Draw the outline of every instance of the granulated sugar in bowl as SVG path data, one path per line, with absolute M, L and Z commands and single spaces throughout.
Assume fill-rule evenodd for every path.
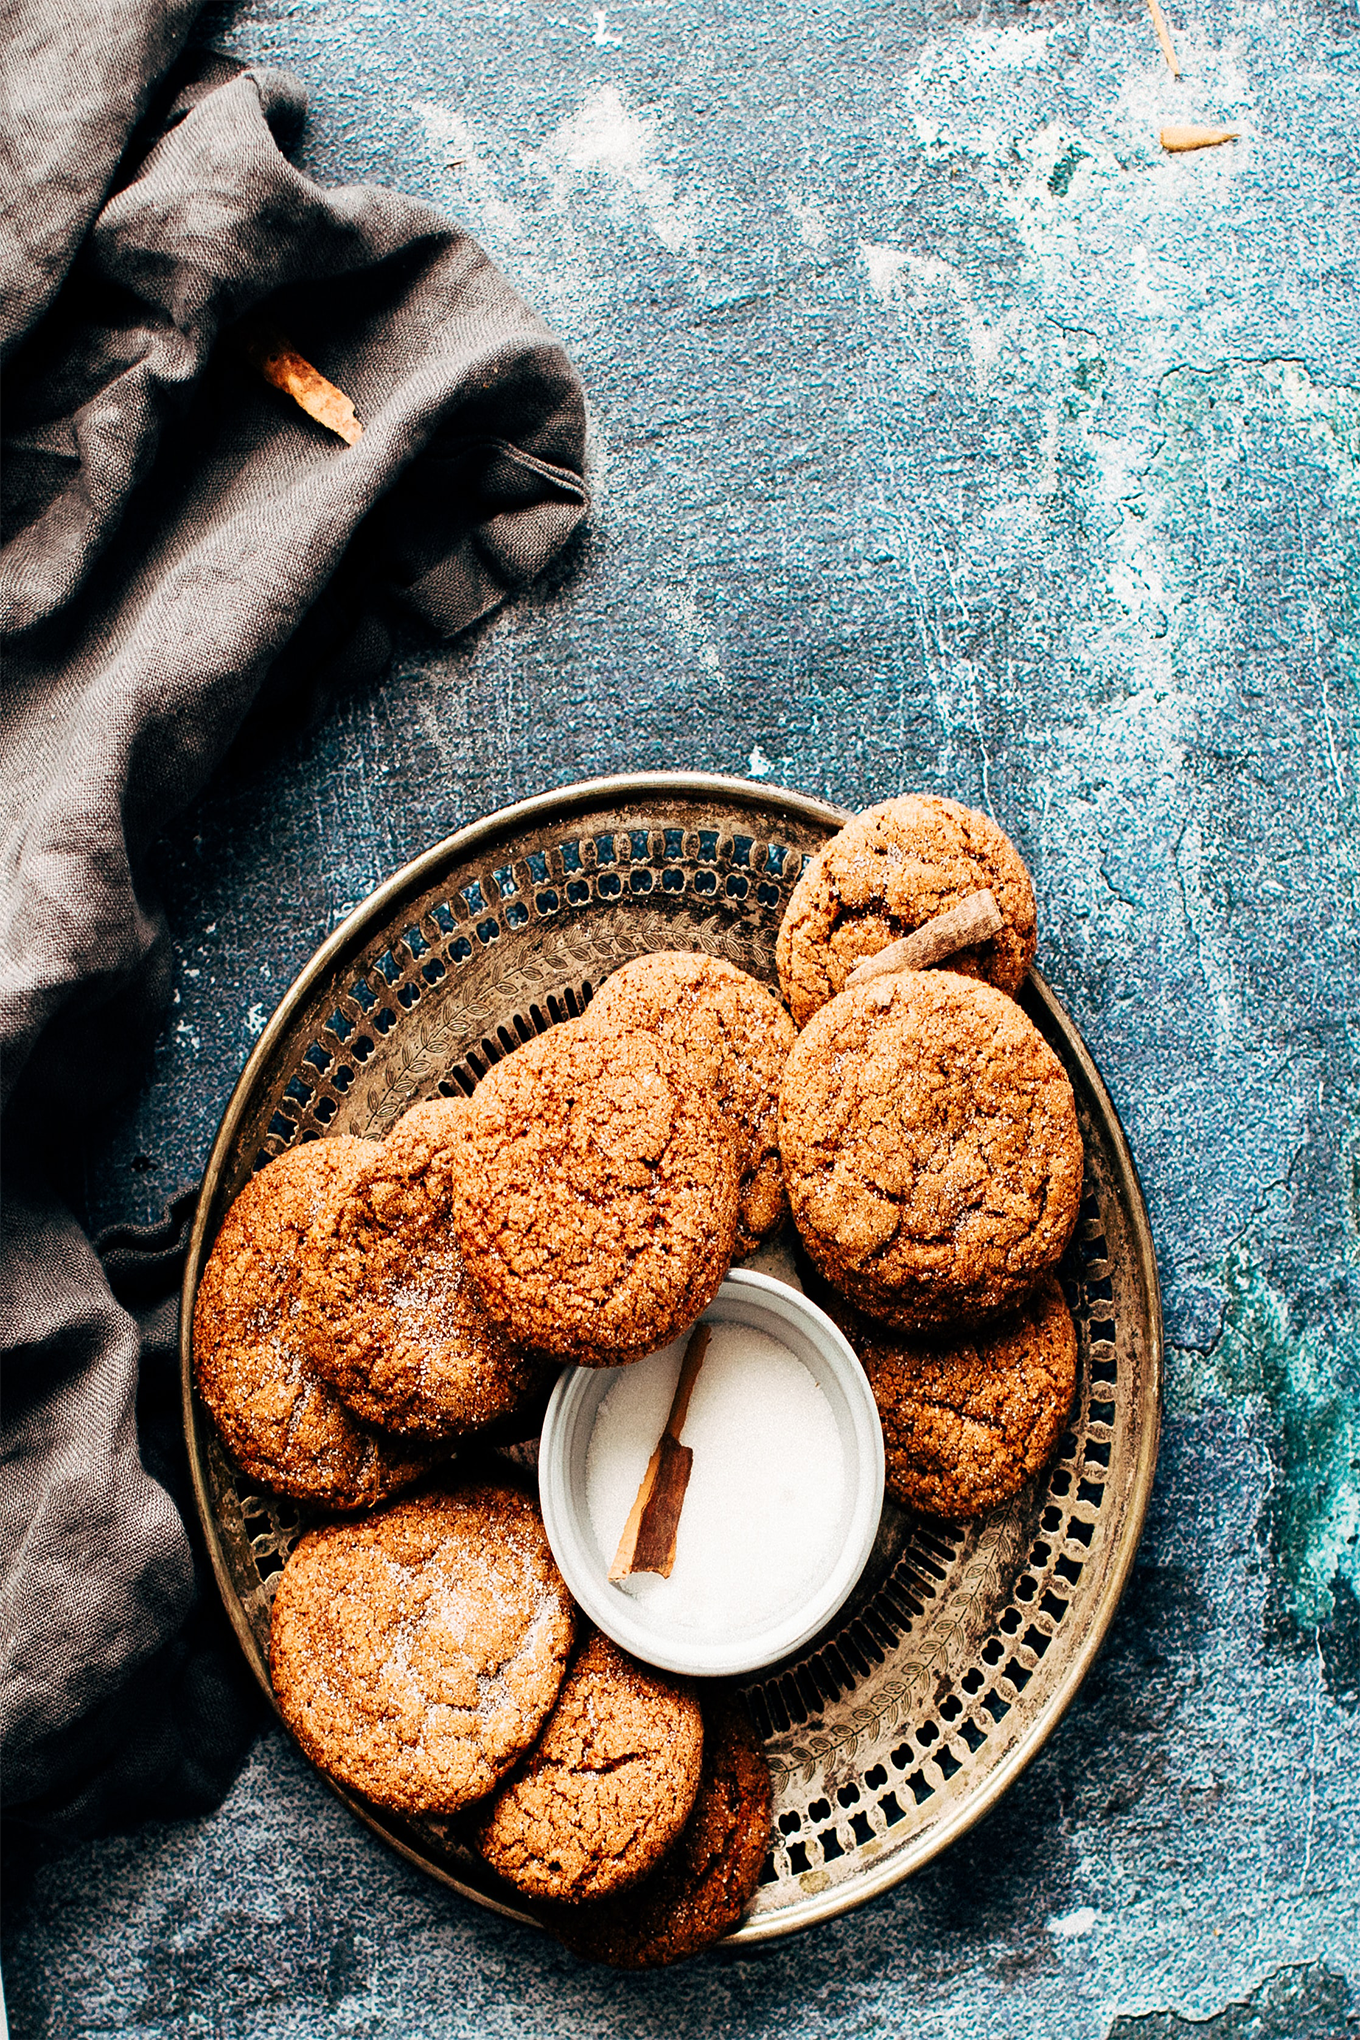
M 739 1269 L 731 1274 L 703 1318 L 710 1334 L 680 1437 L 693 1456 L 669 1578 L 647 1571 L 610 1583 L 608 1572 L 649 1461 L 667 1420 L 687 1337 L 624 1369 L 572 1369 L 560 1378 L 545 1421 L 539 1457 L 540 1489 L 548 1538 L 571 1591 L 594 1622 L 633 1655 L 671 1671 L 732 1676 L 776 1662 L 804 1645 L 835 1615 L 858 1579 L 871 1550 L 881 1511 L 884 1474 L 882 1435 L 873 1397 L 855 1354 L 832 1321 L 803 1294 L 762 1273 Z
M 770 1334 L 745 1324 L 727 1323 L 713 1329 L 681 1436 L 694 1461 L 676 1535 L 676 1554 L 670 1578 L 643 1570 L 622 1584 L 632 1600 L 653 1608 L 667 1625 L 712 1642 L 770 1623 L 804 1600 L 823 1572 L 841 1519 L 845 1486 L 845 1453 L 830 1403 L 808 1367 Z M 586 1454 L 586 1500 L 590 1525 L 601 1553 L 615 1551 L 670 1406 L 686 1342 L 683 1338 L 640 1363 L 619 1370 L 598 1409 Z

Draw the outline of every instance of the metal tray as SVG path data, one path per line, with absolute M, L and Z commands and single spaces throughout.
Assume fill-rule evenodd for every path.
M 1021 1001 L 1062 1059 L 1074 1088 L 1087 1160 L 1081 1219 L 1062 1271 L 1080 1337 L 1079 1387 L 1071 1425 L 1048 1477 L 987 1518 L 961 1527 L 926 1521 L 888 1504 L 872 1559 L 854 1599 L 811 1649 L 745 1688 L 774 1773 L 774 1833 L 755 1903 L 733 1940 L 759 1942 L 841 1913 L 922 1867 L 991 1808 L 1052 1732 L 1094 1660 L 1130 1572 L 1154 1473 L 1161 1401 L 1162 1327 L 1154 1256 L 1143 1198 L 1121 1126 L 1081 1037 L 1037 972 Z M 198 1507 L 219 1586 L 240 1642 L 266 1694 L 270 1598 L 289 1552 L 313 1515 L 258 1489 L 234 1471 L 192 1389 L 190 1332 L 196 1284 L 222 1215 L 253 1170 L 297 1140 L 336 1132 L 379 1135 L 416 1099 L 471 1088 L 495 1059 L 583 1006 L 607 973 L 638 953 L 671 946 L 719 954 L 773 985 L 775 932 L 802 865 L 847 817 L 807 797 L 715 776 L 659 774 L 587 782 L 514 805 L 440 843 L 381 887 L 321 947 L 273 1014 L 230 1099 L 205 1172 L 186 1268 L 181 1323 L 184 1422 Z M 354 1813 L 410 1860 L 478 1903 L 527 1922 L 533 1909 L 498 1883 L 442 1823 L 393 1817 L 342 1791 Z

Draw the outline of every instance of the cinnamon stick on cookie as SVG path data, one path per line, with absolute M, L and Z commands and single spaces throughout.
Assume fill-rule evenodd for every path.
M 907 970 L 922 970 L 937 964 L 958 951 L 991 938 L 1003 927 L 1003 917 L 989 888 L 974 893 L 954 907 L 935 916 L 910 933 L 859 964 L 846 980 L 846 990 L 880 976 Z
M 796 1026 L 805 1027 L 819 1008 L 843 990 L 852 970 L 980 891 L 991 891 L 1003 924 L 985 940 L 955 951 L 950 969 L 991 983 L 1012 997 L 1018 994 L 1036 950 L 1036 912 L 1032 883 L 1017 850 L 991 816 L 934 795 L 904 794 L 870 808 L 850 821 L 808 864 L 796 882 L 777 936 L 776 957 L 781 987 Z

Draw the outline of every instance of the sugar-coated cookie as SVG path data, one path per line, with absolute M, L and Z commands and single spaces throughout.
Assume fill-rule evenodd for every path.
M 780 1141 L 793 1215 L 808 1252 L 827 1280 L 865 1314 L 907 1329 L 976 1323 L 1022 1300 L 1058 1262 L 1077 1223 L 1084 1160 L 1072 1090 L 1059 1059 L 1016 1003 L 989 986 L 944 970 L 886 976 L 844 992 L 814 1015 L 790 1054 L 781 1093 Z
M 308 1755 L 327 1773 L 379 1805 L 407 1814 L 451 1813 L 490 1792 L 534 1742 L 560 1691 L 574 1635 L 574 1605 L 557 1570 L 536 1505 L 516 1487 L 478 1482 L 397 1502 L 356 1523 L 328 1526 L 305 1535 L 287 1562 L 272 1605 L 270 1672 L 281 1713 Z
M 602 1634 L 593 1632 L 570 1670 L 535 1750 L 495 1796 L 473 1832 L 475 1848 L 500 1875 L 529 1897 L 568 1902 L 592 1901 L 635 1884 L 655 1868 L 688 1820 L 700 1782 L 704 1732 L 699 1703 L 688 1684 L 639 1665 Z
M 472 1097 L 453 1173 L 453 1210 L 461 1247 L 490 1315 L 517 1344 L 585 1364 L 616 1364 L 654 1351 L 692 1323 L 713 1298 L 731 1263 L 738 1225 L 738 1164 L 731 1131 L 714 1100 L 650 1034 L 621 1031 L 605 1035 L 578 1022 L 558 1026 L 494 1066 Z
M 542 1398 L 548 1379 L 543 1363 L 518 1350 L 490 1320 L 465 1266 L 450 1216 L 453 1147 L 467 1106 L 464 1100 L 437 1100 L 411 1108 L 380 1145 L 370 1144 L 362 1165 L 338 1182 L 308 1237 L 304 1251 L 303 1322 L 315 1366 L 360 1419 L 412 1439 L 456 1439 L 511 1417 Z
M 1008 837 L 989 816 L 938 796 L 908 794 L 876 805 L 853 819 L 814 857 L 797 882 L 779 930 L 776 953 L 781 985 L 799 1027 L 841 989 L 857 965 L 977 891 L 991 889 L 1004 924 L 995 936 L 948 959 L 951 971 L 988 981 L 1010 995 L 1018 991 L 1036 952 L 1036 916 L 1033 889 L 1026 867 Z
M 785 1221 L 788 1212 L 777 1142 L 778 1095 L 783 1068 L 796 1033 L 790 1017 L 770 991 L 745 972 L 719 958 L 688 951 L 658 951 L 637 958 L 610 976 L 587 1009 L 586 1026 L 598 1031 L 641 1030 L 681 1053 L 699 1082 L 709 1090 L 731 1126 L 737 1143 L 740 1178 L 737 1257 L 750 1253 Z
M 1075 1388 L 1078 1350 L 1074 1324 L 1058 1281 L 1050 1277 L 1016 1310 L 982 1329 L 933 1341 L 914 1338 L 830 1305 L 862 1362 L 880 1412 L 884 1436 L 887 1490 L 902 1504 L 924 1513 L 960 1521 L 1005 1503 L 1047 1465 L 1069 1421 Z
M 277 1492 L 343 1512 L 370 1507 L 412 1482 L 430 1463 L 430 1453 L 368 1428 L 339 1400 L 315 1366 L 305 1346 L 301 1298 L 304 1244 L 329 1196 L 360 1172 L 375 1150 L 372 1143 L 350 1136 L 337 1136 L 288 1149 L 255 1174 L 236 1198 L 222 1223 L 198 1287 L 194 1316 L 194 1384 L 235 1462 L 248 1477 Z

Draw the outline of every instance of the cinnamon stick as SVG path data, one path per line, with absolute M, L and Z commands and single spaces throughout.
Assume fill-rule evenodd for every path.
M 1005 921 L 989 888 L 970 895 L 955 906 L 935 916 L 910 933 L 859 964 L 846 980 L 845 990 L 873 979 L 902 970 L 924 970 L 966 947 L 971 947 L 997 934 Z
M 710 1327 L 703 1323 L 695 1327 L 687 1345 L 666 1424 L 646 1469 L 608 1573 L 609 1582 L 616 1582 L 638 1572 L 655 1572 L 669 1579 L 673 1568 L 679 1520 L 694 1458 L 691 1449 L 679 1444 L 692 1392 L 710 1337 Z
M 1182 75 L 1167 23 L 1158 0 L 1148 0 L 1148 5 L 1156 35 L 1166 61 L 1174 78 L 1179 79 Z
M 242 350 L 266 381 L 292 398 L 308 415 L 352 446 L 365 429 L 357 419 L 352 401 L 294 349 L 282 333 L 266 320 L 256 318 L 244 322 L 236 331 Z
M 1169 152 L 1182 152 L 1217 146 L 1239 138 L 1239 131 L 1191 125 L 1173 125 L 1162 129 L 1159 136 L 1162 148 Z

